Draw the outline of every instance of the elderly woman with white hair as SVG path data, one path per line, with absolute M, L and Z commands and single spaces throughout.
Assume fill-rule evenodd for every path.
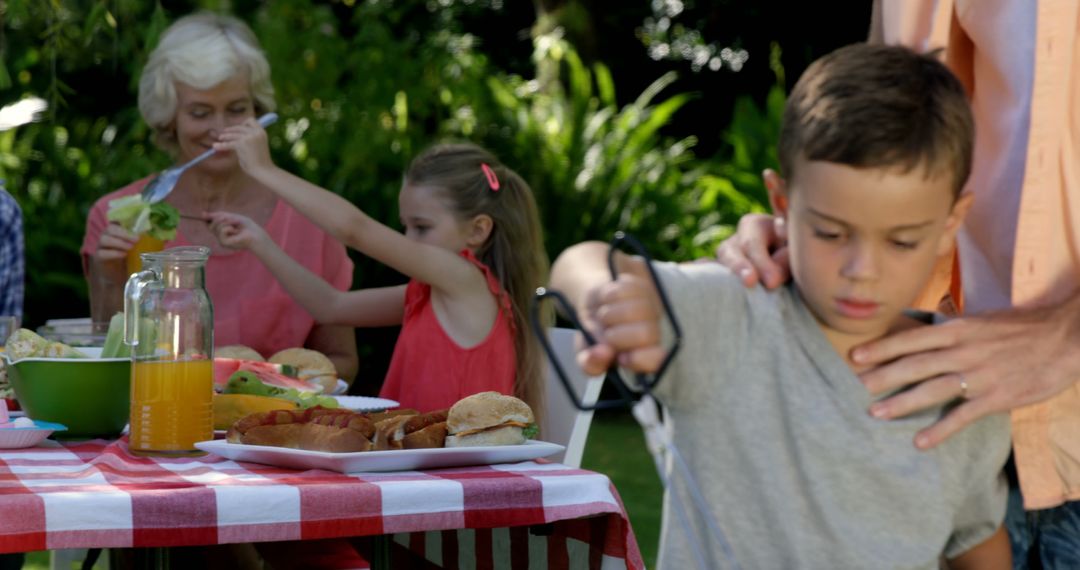
M 165 200 L 182 214 L 176 237 L 164 246 L 201 245 L 212 249 L 206 268 L 206 287 L 214 305 L 214 333 L 217 346 L 243 344 L 267 356 L 286 348 L 302 346 L 323 352 L 333 361 L 341 377 L 351 381 L 358 368 L 354 329 L 348 327 L 319 325 L 290 296 L 251 252 L 224 249 L 200 217 L 205 212 L 222 210 L 240 213 L 255 219 L 289 255 L 340 290 L 351 288 L 353 264 L 340 244 L 265 187 L 245 174 L 233 152 L 218 152 L 185 173 Z M 171 154 L 177 164 L 183 164 L 213 146 L 224 128 L 252 119 L 275 109 L 269 64 L 250 28 L 233 17 L 203 12 L 180 18 L 162 34 L 160 42 L 151 54 L 140 79 L 138 101 L 140 113 L 154 131 L 156 144 Z M 100 198 L 90 211 L 81 252 L 90 291 L 92 319 L 101 322 L 122 309 L 122 292 L 128 276 L 125 260 L 139 238 L 106 218 L 109 201 L 140 192 L 149 180 L 149 176 Z

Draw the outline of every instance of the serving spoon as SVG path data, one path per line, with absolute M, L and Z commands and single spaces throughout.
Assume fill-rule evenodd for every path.
M 169 168 L 163 171 L 149 182 L 141 191 L 142 200 L 150 204 L 159 202 L 169 195 L 176 185 L 182 173 L 216 153 L 216 148 L 211 148 L 184 164 Z M 277 113 L 268 113 L 258 118 L 258 122 L 264 129 L 278 120 Z

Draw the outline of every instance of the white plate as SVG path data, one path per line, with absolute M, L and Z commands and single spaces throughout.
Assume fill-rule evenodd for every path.
M 338 402 L 341 407 L 351 410 L 364 412 L 369 411 L 379 411 L 399 407 L 399 402 L 387 399 L 374 397 L 337 395 L 333 396 Z
M 529 441 L 520 445 L 379 451 L 347 453 L 333 453 L 290 449 L 277 447 L 232 444 L 224 440 L 212 440 L 195 443 L 196 447 L 232 460 L 252 462 L 298 469 L 322 469 L 344 473 L 416 470 L 461 466 L 519 462 L 549 456 L 565 449 L 562 445 L 539 441 Z
M 13 449 L 30 447 L 38 445 L 40 443 L 55 431 L 64 431 L 68 429 L 65 426 L 60 424 L 38 420 L 34 420 L 35 427 L 19 428 L 0 428 L 0 449 Z
M 332 395 L 343 395 L 347 392 L 349 385 L 347 382 L 339 378 L 331 394 Z

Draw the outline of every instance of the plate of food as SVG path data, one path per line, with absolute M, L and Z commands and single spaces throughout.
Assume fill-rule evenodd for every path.
M 333 397 L 338 403 L 340 407 L 351 410 L 363 412 L 372 411 L 379 411 L 398 407 L 400 402 L 382 398 L 361 396 L 335 395 Z
M 492 392 L 486 392 L 463 398 L 450 408 L 421 414 L 413 410 L 397 410 L 380 414 L 359 413 L 341 409 L 278 410 L 247 416 L 233 424 L 225 439 L 197 442 L 197 448 L 231 459 L 301 469 L 323 469 L 345 473 L 394 471 L 519 462 L 548 456 L 562 451 L 564 446 L 548 442 L 528 440 L 530 433 L 535 433 L 534 417 L 530 408 L 519 399 Z
M 552 455 L 563 450 L 565 446 L 541 441 L 527 441 L 523 444 L 513 445 L 422 449 L 399 449 L 379 451 L 336 453 L 267 446 L 230 443 L 225 440 L 213 440 L 195 443 L 199 449 L 237 461 L 251 462 L 297 469 L 322 469 L 344 473 L 419 470 L 463 466 L 520 462 Z

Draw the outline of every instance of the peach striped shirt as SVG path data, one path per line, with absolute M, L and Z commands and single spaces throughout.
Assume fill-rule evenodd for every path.
M 880 16 L 884 41 L 924 50 L 946 47 L 946 60 L 969 89 L 977 126 L 973 172 L 966 191 L 975 192 L 975 202 L 958 240 L 966 312 L 974 313 L 1014 306 L 1026 307 L 1058 304 L 1080 287 L 1080 102 L 1080 36 L 1080 5 L 1074 0 L 882 0 Z M 1012 411 L 1013 448 L 1026 509 L 1045 509 L 1080 498 L 1080 382 L 1046 402 Z

